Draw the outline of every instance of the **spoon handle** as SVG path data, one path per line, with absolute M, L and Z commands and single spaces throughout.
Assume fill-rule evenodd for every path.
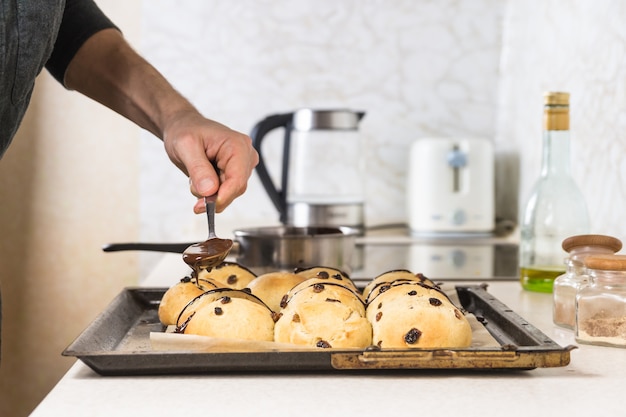
M 204 197 L 205 207 L 207 216 L 208 224 L 208 239 L 216 238 L 215 227 L 215 209 L 217 194 L 210 196 Z

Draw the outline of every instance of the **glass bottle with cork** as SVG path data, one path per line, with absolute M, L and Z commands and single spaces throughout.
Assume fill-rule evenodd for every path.
M 565 272 L 564 260 L 566 255 L 561 246 L 562 241 L 569 236 L 585 234 L 589 232 L 589 217 L 585 200 L 580 190 L 572 177 L 570 163 L 569 94 L 562 92 L 549 92 L 544 95 L 543 142 L 541 174 L 532 191 L 522 215 L 520 227 L 520 245 L 519 268 L 521 285 L 526 290 L 551 293 L 553 288 L 554 279 Z
M 618 239 L 610 236 L 594 234 L 570 236 L 562 242 L 562 248 L 570 255 L 566 260 L 566 272 L 555 279 L 553 287 L 553 322 L 558 326 L 574 330 L 575 324 L 575 299 L 579 289 L 588 283 L 588 277 L 584 262 L 587 257 L 595 255 L 614 254 L 622 248 L 622 242 Z
M 576 314 L 575 337 L 577 342 L 589 344 L 620 347 L 626 347 L 626 255 L 595 255 L 585 258 L 585 266 L 590 276 L 589 284 L 580 289 L 576 297 Z

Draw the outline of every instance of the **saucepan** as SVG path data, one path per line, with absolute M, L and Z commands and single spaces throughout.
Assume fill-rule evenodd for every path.
M 234 230 L 234 245 L 229 256 L 234 256 L 236 262 L 250 269 L 258 275 L 273 271 L 320 266 L 332 267 L 350 273 L 352 269 L 357 236 L 360 232 L 356 229 L 348 227 L 308 227 L 286 226 L 270 226 L 262 227 Z M 112 243 L 104 246 L 103 250 L 107 252 L 133 250 L 181 253 L 190 245 L 197 242 L 187 243 Z

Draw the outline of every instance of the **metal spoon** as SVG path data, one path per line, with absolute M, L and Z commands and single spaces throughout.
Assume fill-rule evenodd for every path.
M 214 196 L 204 197 L 205 204 L 208 222 L 208 237 L 206 241 L 191 245 L 183 251 L 183 259 L 197 274 L 203 269 L 210 270 L 225 260 L 233 245 L 232 239 L 221 239 L 216 236 L 214 220 L 215 214 L 215 209 L 217 194 L 212 195 Z

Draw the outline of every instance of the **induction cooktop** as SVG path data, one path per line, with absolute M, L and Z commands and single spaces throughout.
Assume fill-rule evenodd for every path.
M 385 272 L 396 269 L 407 269 L 415 273 L 422 273 L 432 280 L 472 280 L 518 280 L 518 245 L 513 242 L 488 236 L 431 236 L 426 238 L 412 237 L 405 234 L 382 237 L 374 235 L 367 236 L 359 240 L 356 248 L 351 277 L 356 280 L 371 279 Z

